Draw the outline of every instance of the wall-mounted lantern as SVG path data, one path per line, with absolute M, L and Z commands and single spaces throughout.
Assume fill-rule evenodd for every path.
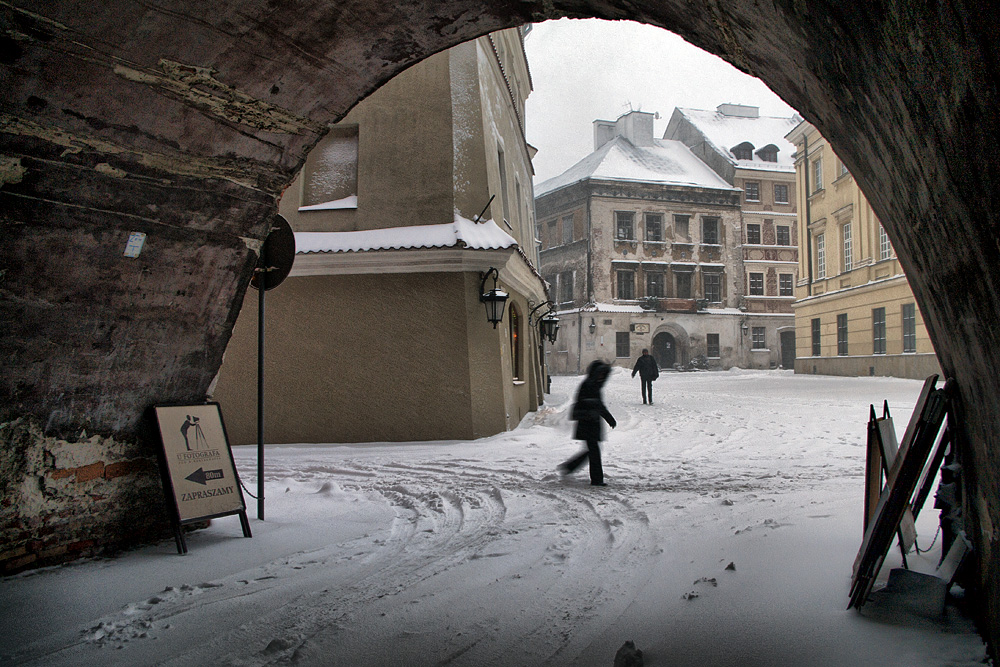
M 480 291 L 480 301 L 484 303 L 486 310 L 488 321 L 493 324 L 494 330 L 502 320 L 506 301 L 510 297 L 507 293 L 497 288 L 498 274 L 498 269 L 491 267 L 485 274 L 481 274 L 482 280 Z M 488 291 L 484 289 L 486 281 L 492 274 L 494 284 L 492 289 Z
M 743 336 L 746 336 L 749 331 L 749 327 L 748 326 L 744 321 L 741 325 L 741 332 Z
M 555 309 L 553 305 L 549 300 L 533 307 L 529 314 L 529 326 L 534 326 L 535 322 L 539 325 L 541 335 L 551 343 L 555 342 L 559 325 L 559 320 L 554 314 Z M 534 314 L 545 307 L 549 307 L 548 311 L 538 319 L 533 321 Z M 529 308 L 533 305 L 529 300 Z
M 597 326 L 594 318 L 592 318 L 589 326 L 589 330 L 591 334 L 594 334 L 596 330 Z
M 560 328 L 559 320 L 555 316 L 551 310 L 540 321 L 541 332 L 544 337 L 548 339 L 550 343 L 555 343 L 557 336 L 558 329 Z

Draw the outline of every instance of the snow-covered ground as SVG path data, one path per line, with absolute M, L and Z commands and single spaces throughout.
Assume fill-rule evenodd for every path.
M 973 626 L 952 607 L 941 620 L 903 614 L 893 619 L 846 610 L 851 567 L 860 544 L 865 438 L 869 404 L 888 399 L 900 437 L 921 387 L 920 382 L 885 378 L 841 378 L 747 371 L 661 374 L 654 406 L 641 405 L 638 380 L 618 368 L 605 389 L 605 400 L 619 424 L 603 445 L 608 487 L 590 487 L 585 470 L 562 480 L 554 467 L 578 450 L 566 413 L 580 378 L 555 378 L 545 406 L 512 432 L 470 442 L 399 444 L 279 446 L 267 448 L 267 521 L 256 521 L 254 500 L 248 500 L 254 538 L 242 538 L 237 517 L 222 518 L 188 537 L 190 552 L 182 558 L 171 540 L 111 559 L 83 562 L 7 578 L 0 582 L 0 664 L 75 665 L 598 665 L 610 667 L 618 647 L 633 639 L 649 666 L 982 665 L 986 652 Z M 918 520 L 919 546 L 930 547 L 938 521 L 931 500 Z M 240 447 L 234 454 L 248 488 L 255 489 L 256 449 Z M 938 560 L 935 550 L 908 558 L 911 568 L 931 571 Z M 894 546 L 881 578 L 901 560 Z

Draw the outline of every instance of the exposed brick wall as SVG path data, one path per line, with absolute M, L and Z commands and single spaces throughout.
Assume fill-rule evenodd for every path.
M 81 557 L 105 554 L 168 535 L 169 525 L 156 457 L 144 446 L 107 437 L 82 435 L 76 441 L 70 441 L 44 436 L 36 424 L 25 418 L 0 424 L 0 543 L 0 574 L 11 574 L 29 568 L 55 564 Z

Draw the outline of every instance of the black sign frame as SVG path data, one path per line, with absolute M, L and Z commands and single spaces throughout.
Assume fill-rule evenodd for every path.
M 183 554 L 188 552 L 183 526 L 225 516 L 238 515 L 244 537 L 252 537 L 240 480 L 225 427 L 220 405 L 217 401 L 193 404 L 159 404 L 151 407 L 150 412 L 160 440 L 159 457 L 165 499 L 171 516 L 171 521 L 178 553 Z M 185 482 L 204 487 L 204 491 L 184 491 Z M 176 430 L 181 433 L 186 450 L 182 452 Z M 179 415 L 187 416 L 179 429 L 175 429 Z M 205 471 L 205 464 L 220 467 Z M 222 504 L 212 499 L 227 496 Z M 194 464 L 199 466 L 197 470 L 189 470 Z M 191 441 L 195 442 L 194 449 L 189 445 Z M 195 504 L 206 498 L 206 503 Z

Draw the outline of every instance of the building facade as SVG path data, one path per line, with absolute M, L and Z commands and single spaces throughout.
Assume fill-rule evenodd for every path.
M 881 375 L 922 379 L 941 370 L 910 287 L 885 232 L 846 166 L 812 125 L 803 121 L 786 136 L 796 147 L 796 187 L 800 201 L 798 226 L 800 247 L 799 276 L 794 303 L 797 347 L 796 372 L 836 375 Z
M 594 121 L 595 151 L 559 176 L 539 184 L 535 190 L 542 272 L 559 307 L 562 326 L 558 342 L 546 349 L 550 372 L 579 373 L 595 358 L 628 367 L 646 347 L 663 368 L 697 366 L 726 368 L 754 363 L 749 352 L 749 327 L 739 306 L 742 295 L 742 261 L 739 251 L 740 225 L 740 193 L 679 142 L 653 138 L 653 114 L 632 111 L 615 121 Z M 759 363 L 766 368 L 770 360 L 761 358 Z
M 511 28 L 458 46 L 416 64 L 361 102 L 310 152 L 298 177 L 282 196 L 278 210 L 296 232 L 296 258 L 289 278 L 265 297 L 265 440 L 272 443 L 401 441 L 478 438 L 512 428 L 541 403 L 546 381 L 532 309 L 549 298 L 537 267 L 533 217 L 531 151 L 524 138 L 524 102 L 532 88 L 520 30 Z M 256 441 L 257 292 L 247 295 L 212 396 L 221 403 L 232 442 L 239 444 Z M 480 293 L 493 287 L 491 269 L 497 269 L 498 287 L 510 295 L 500 325 L 489 324 Z
M 681 141 L 725 180 L 741 190 L 741 253 L 743 265 L 741 307 L 750 326 L 752 349 L 767 349 L 772 353 L 770 363 L 791 369 L 796 357 L 793 303 L 798 272 L 797 204 L 793 155 L 794 149 L 784 135 L 800 121 L 797 117 L 761 117 L 758 107 L 734 104 L 721 104 L 715 111 L 680 108 L 674 110 L 663 137 Z

